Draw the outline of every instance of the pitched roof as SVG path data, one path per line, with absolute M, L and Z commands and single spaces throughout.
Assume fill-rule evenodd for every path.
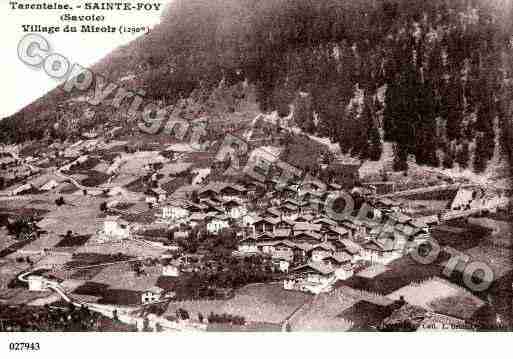
M 321 240 L 322 237 L 321 234 L 313 232 L 299 232 L 301 233 L 296 233 L 295 236 L 296 238 L 300 236 L 307 236 L 316 240 Z
M 352 256 L 346 252 L 337 252 L 333 253 L 324 258 L 324 260 L 332 258 L 330 259 L 332 259 L 341 264 L 342 263 L 346 263 L 351 261 L 352 260 Z
M 310 247 L 309 250 L 310 251 L 318 249 L 322 249 L 328 251 L 335 251 L 335 248 L 331 243 L 327 242 L 323 242 L 321 243 L 315 244 Z
M 344 245 L 345 249 L 350 253 L 352 254 L 356 254 L 360 252 L 361 248 L 361 246 L 348 239 L 341 238 L 338 242 Z
M 278 217 L 282 215 L 282 212 L 276 207 L 271 207 L 267 209 L 266 212 Z
M 321 262 L 315 262 L 311 261 L 306 264 L 302 265 L 291 270 L 291 272 L 304 271 L 308 271 L 308 270 L 316 272 L 323 275 L 327 275 L 333 273 L 334 269 L 328 266 Z
M 274 237 L 289 237 L 291 232 L 291 230 L 289 229 L 285 229 L 279 228 L 281 229 L 276 229 L 274 233 Z
M 337 222 L 329 218 L 323 217 L 312 220 L 312 223 L 316 224 L 320 223 L 325 224 L 332 226 L 337 226 Z
M 200 221 L 205 219 L 207 216 L 207 214 L 201 213 L 192 213 L 189 217 L 190 220 L 196 220 Z
M 320 232 L 322 227 L 320 224 L 314 224 L 306 222 L 295 222 L 294 226 L 293 228 L 295 232 Z

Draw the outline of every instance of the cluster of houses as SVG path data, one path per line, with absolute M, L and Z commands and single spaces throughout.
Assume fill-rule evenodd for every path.
M 327 196 L 339 190 L 340 186 L 333 184 L 325 191 L 313 189 L 303 190 L 291 185 L 281 189 L 280 193 L 270 193 L 262 209 L 256 208 L 252 195 L 256 189 L 250 185 L 217 182 L 207 184 L 187 199 L 168 200 L 160 204 L 156 221 L 171 227 L 183 224 L 193 227 L 204 223 L 209 234 L 217 234 L 222 230 L 236 225 L 240 229 L 237 235 L 239 241 L 235 256 L 249 256 L 260 255 L 272 260 L 276 268 L 288 275 L 284 283 L 284 288 L 312 291 L 327 289 L 333 280 L 350 278 L 354 273 L 355 268 L 363 262 L 386 264 L 404 255 L 408 242 L 423 240 L 429 235 L 429 225 L 404 214 L 400 203 L 387 199 L 372 200 L 372 218 L 360 219 L 349 217 L 339 220 L 332 219 L 326 212 L 324 206 Z M 395 225 L 389 229 L 384 225 L 389 219 L 393 219 Z

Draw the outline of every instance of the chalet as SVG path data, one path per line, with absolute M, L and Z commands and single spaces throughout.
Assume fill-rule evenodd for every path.
M 59 186 L 59 182 L 55 181 L 57 180 L 52 179 L 40 187 L 40 190 L 45 191 L 49 191 Z
M 271 260 L 273 265 L 275 269 L 280 271 L 283 272 L 288 272 L 290 265 L 290 264 L 293 260 L 293 256 L 282 255 L 281 253 L 274 253 Z
M 11 192 L 13 196 L 20 195 L 27 193 L 33 190 L 34 188 L 32 185 L 27 183 L 16 188 Z
M 201 223 L 205 221 L 207 217 L 207 214 L 199 213 L 192 213 L 189 218 L 189 224 L 194 227 Z
M 186 202 L 174 201 L 167 204 L 162 207 L 162 219 L 174 221 L 187 217 L 190 213 L 187 206 Z
M 300 193 L 300 197 L 301 201 L 305 202 L 316 201 L 321 201 L 322 203 L 322 198 L 326 192 L 322 191 L 306 190 L 307 191 L 303 191 Z
M 320 235 L 322 227 L 322 225 L 320 224 L 315 224 L 307 222 L 295 222 L 293 227 L 294 233 L 296 236 L 300 233 L 307 232 L 312 233 L 316 233 Z
M 141 300 L 142 304 L 151 304 L 157 302 L 158 302 L 162 299 L 164 291 L 163 289 L 155 286 L 155 287 L 150 288 L 142 293 Z
M 270 232 L 270 233 L 274 232 L 275 226 L 277 222 L 277 220 L 272 218 L 257 218 L 253 223 L 253 231 L 254 235 L 259 234 L 266 232 Z
M 310 215 L 305 213 L 299 213 L 296 217 L 295 215 L 294 221 L 297 223 L 301 222 L 304 223 L 308 223 L 312 221 L 313 220 L 313 216 Z
M 403 211 L 404 210 L 403 206 L 401 202 L 395 201 L 389 198 L 380 198 L 373 203 L 373 207 L 374 207 L 380 210 L 388 212 L 395 212 L 399 213 Z
M 273 236 L 275 239 L 280 240 L 289 239 L 291 235 L 291 229 L 287 228 L 280 228 L 276 227 L 274 231 Z
M 244 215 L 239 219 L 239 220 L 244 227 L 251 227 L 256 220 L 260 218 L 259 216 L 253 213 L 249 213 Z
M 241 240 L 238 245 L 238 252 L 243 254 L 258 253 L 259 251 L 256 239 L 254 237 L 250 236 L 245 239 Z
M 340 222 L 340 226 L 347 229 L 349 231 L 351 240 L 352 239 L 363 238 L 365 238 L 366 234 L 366 230 L 365 229 L 362 225 L 361 221 L 355 220 L 344 219 L 344 220 Z
M 201 198 L 215 198 L 219 193 L 214 189 L 209 186 L 207 186 L 202 189 L 198 191 L 198 196 Z
M 337 226 L 331 226 L 324 230 L 324 240 L 332 242 L 336 241 L 340 241 L 343 239 L 349 239 L 350 235 L 350 234 L 349 230 L 343 227 Z
M 296 242 L 312 244 L 316 244 L 320 242 L 322 239 L 322 237 L 320 233 L 312 232 L 301 232 L 296 234 L 295 233 L 294 239 Z
M 114 216 L 109 216 L 104 219 L 103 223 L 103 227 L 98 233 L 100 241 L 119 240 L 128 239 L 131 233 L 130 234 L 129 222 L 122 220 L 118 217 Z
M 219 186 L 219 193 L 221 196 L 228 197 L 234 197 L 243 195 L 246 191 L 246 187 L 237 184 L 231 183 L 227 183 Z
M 282 191 L 284 194 L 284 195 L 290 198 L 296 197 L 298 193 L 298 191 L 297 186 L 291 185 L 284 187 Z
M 202 205 L 205 210 L 208 211 L 215 208 L 220 208 L 222 204 L 222 202 L 220 201 L 215 197 L 211 198 L 204 198 L 200 199 L 200 205 Z
M 286 219 L 282 217 L 281 217 L 277 219 L 275 226 L 276 229 L 286 229 L 290 230 L 295 224 L 295 222 L 289 219 Z
M 269 241 L 265 241 L 257 243 L 258 248 L 262 253 L 271 255 L 276 252 L 281 253 L 290 253 L 292 256 L 296 247 L 296 246 L 293 242 L 286 240 L 273 240 Z
M 335 227 L 338 225 L 336 221 L 333 220 L 326 217 L 322 217 L 312 220 L 312 223 L 315 224 L 320 224 L 321 226 L 321 230 L 323 231 L 327 231 L 331 227 Z
M 180 274 L 180 263 L 177 261 L 172 261 L 174 262 L 163 266 L 162 267 L 162 276 L 174 277 L 178 277 Z
M 44 291 L 48 289 L 47 282 L 45 278 L 41 276 L 37 275 L 31 275 L 27 277 L 28 283 L 29 292 L 30 291 Z
M 227 216 L 221 215 L 210 218 L 210 219 L 207 220 L 207 231 L 210 233 L 214 234 L 218 234 L 222 229 L 230 227 L 229 226 L 229 222 Z
M 241 217 L 247 213 L 247 211 L 246 207 L 242 202 L 240 199 L 232 198 L 224 201 L 223 204 L 226 213 L 232 218 L 237 219 Z
M 330 256 L 323 259 L 323 263 L 326 267 L 330 267 L 334 269 L 336 278 L 340 280 L 344 280 L 349 278 L 354 275 L 354 270 L 349 258 L 345 255 L 334 254 Z
M 213 182 L 203 188 L 198 192 L 199 197 L 204 198 L 212 198 L 217 196 L 221 196 L 225 198 L 236 197 L 240 196 L 246 192 L 246 187 L 236 184 L 232 183 Z
M 373 263 L 379 263 L 385 265 L 403 256 L 406 243 L 406 239 L 394 232 L 395 233 L 386 233 L 376 239 L 372 239 L 362 245 L 362 250 L 360 254 L 361 259 L 369 261 Z
M 343 252 L 353 257 L 357 257 L 360 253 L 362 251 L 362 247 L 348 239 L 340 239 L 342 240 L 330 242 L 336 247 L 336 252 L 339 253 Z
M 287 218 L 291 218 L 298 214 L 299 212 L 299 207 L 289 203 L 285 203 L 280 205 L 279 209 L 283 214 L 283 216 Z
M 276 238 L 274 238 L 274 234 L 271 232 L 265 232 L 260 234 L 255 238 L 259 241 L 264 241 L 264 242 L 268 241 L 272 241 Z
M 327 242 L 323 242 L 321 243 L 315 244 L 310 247 L 307 252 L 307 254 L 313 262 L 317 262 L 322 261 L 325 257 L 329 256 L 334 253 L 335 249 L 335 247 L 331 244 Z
M 471 188 L 460 187 L 457 192 L 454 198 L 450 204 L 450 210 L 466 210 L 470 209 L 471 204 L 476 197 L 475 190 Z
M 328 286 L 333 279 L 335 270 L 332 268 L 327 266 L 320 262 L 311 262 L 300 266 L 289 271 L 292 276 L 284 281 L 284 289 L 298 289 L 304 291 L 319 292 Z
M 191 202 L 187 204 L 185 208 L 191 213 L 200 213 L 205 212 L 208 208 L 209 207 L 200 203 L 195 203 Z
M 310 199 L 305 207 L 302 208 L 302 212 L 305 213 L 310 213 L 314 214 L 323 213 L 325 210 L 325 203 L 326 202 L 321 199 Z
M 276 207 L 270 207 L 266 209 L 265 214 L 266 216 L 275 218 L 279 218 L 282 216 L 282 212 Z
M 346 252 L 334 252 L 322 258 L 321 260 L 325 265 L 333 267 L 340 267 L 340 266 L 349 264 L 352 260 L 352 256 Z

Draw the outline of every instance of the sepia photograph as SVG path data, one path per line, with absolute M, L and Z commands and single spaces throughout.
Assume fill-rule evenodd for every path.
M 185 332 L 196 337 L 193 346 L 204 342 L 199 333 L 277 333 L 259 340 L 295 332 L 308 341 L 310 333 L 338 334 L 331 339 L 342 343 L 366 334 L 363 347 L 386 331 L 444 335 L 472 332 L 507 332 L 513 330 L 513 238 L 511 230 L 513 123 L 513 0 L 128 0 L 117 2 L 1 0 L 2 52 L 0 114 L 0 330 L 8 358 L 19 352 L 43 352 L 45 340 L 30 333 L 67 332 L 109 332 L 121 341 L 135 338 L 122 332 L 151 332 L 163 342 Z M 138 334 L 139 343 L 150 337 Z

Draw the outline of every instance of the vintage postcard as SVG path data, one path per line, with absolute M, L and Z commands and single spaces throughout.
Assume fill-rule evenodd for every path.
M 510 199 L 513 193 L 510 168 L 513 145 L 513 0 L 131 0 L 102 2 L 75 0 L 1 2 L 3 60 L 0 119 L 0 332 L 192 332 L 441 332 L 509 331 L 512 327 L 513 266 Z M 40 350 L 40 342 L 27 339 L 7 343 L 9 352 Z

